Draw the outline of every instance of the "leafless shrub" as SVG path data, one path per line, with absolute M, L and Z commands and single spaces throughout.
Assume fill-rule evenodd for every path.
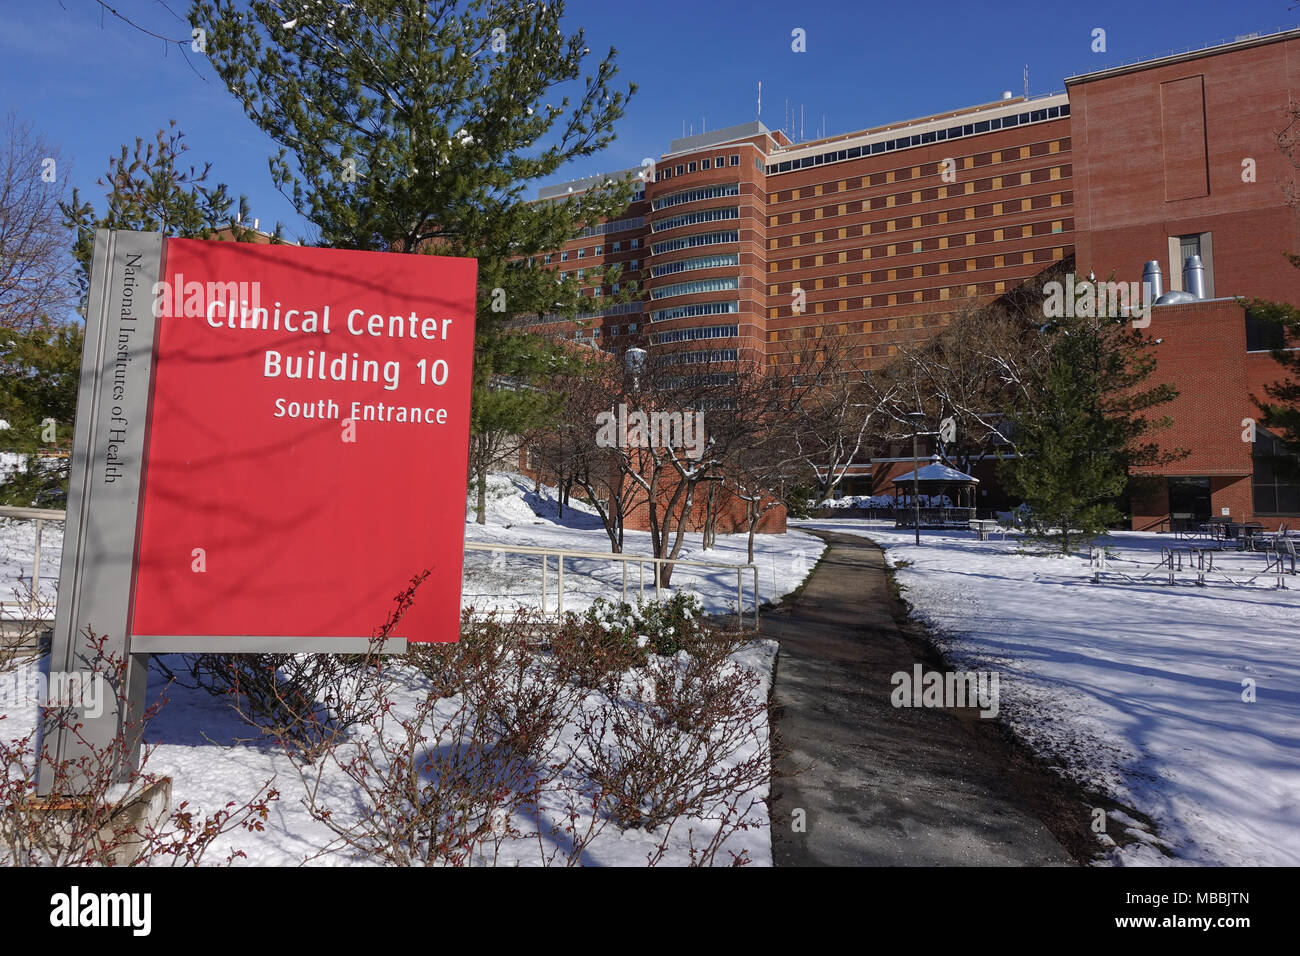
M 153 748 L 142 746 L 138 768 L 126 770 L 129 755 L 144 730 L 166 701 L 161 697 L 136 720 L 126 721 L 108 745 L 93 744 L 83 733 L 84 725 L 70 706 L 42 707 L 43 741 L 51 741 L 59 732 L 75 741 L 77 757 L 59 758 L 46 743 L 37 744 L 37 730 L 13 740 L 0 733 L 0 865 L 82 866 L 87 865 L 198 865 L 218 837 L 235 830 L 262 831 L 277 793 L 267 780 L 246 803 L 230 802 L 214 813 L 204 814 L 183 803 L 173 811 L 148 815 L 150 791 L 164 782 L 146 769 Z M 126 659 L 107 650 L 105 638 L 90 634 L 93 655 L 86 666 L 110 688 L 120 687 L 125 678 Z M 37 797 L 37 765 L 43 761 L 50 771 L 53 797 Z M 240 850 L 227 855 L 227 864 L 246 855 Z
M 621 829 L 666 827 L 659 850 L 648 858 L 652 864 L 663 858 L 672 828 L 687 816 L 714 830 L 704 848 L 694 848 L 694 829 L 690 835 L 693 861 L 709 864 L 730 834 L 753 825 L 749 813 L 760 801 L 770 775 L 770 756 L 766 724 L 766 705 L 755 674 L 725 657 L 731 640 L 721 640 L 715 645 L 702 645 L 694 656 L 683 652 L 672 658 L 654 658 L 643 673 L 629 676 L 620 695 L 608 697 L 601 706 L 583 715 L 580 734 L 585 744 L 577 767 L 602 792 L 604 805 Z
M 427 570 L 414 576 L 406 589 L 397 596 L 389 621 L 375 632 L 364 654 L 201 654 L 184 656 L 192 685 L 229 700 L 238 715 L 263 735 L 288 746 L 294 754 L 313 763 L 348 731 L 371 717 L 378 705 L 380 684 L 375 678 L 385 665 L 382 646 L 413 601 L 417 588 L 431 573 Z

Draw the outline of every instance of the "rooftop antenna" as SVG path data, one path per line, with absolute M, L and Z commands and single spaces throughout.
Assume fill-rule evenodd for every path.
M 761 121 L 762 91 L 762 85 L 761 80 L 758 83 L 757 115 L 756 120 Z
M 1029 67 L 1027 63 L 1024 68 L 1024 97 L 1027 101 L 1029 97 Z
M 804 105 L 801 104 L 800 111 L 800 142 L 804 142 Z
M 785 121 L 783 127 L 783 131 L 785 132 L 787 139 L 790 139 L 790 111 L 788 97 L 785 100 Z

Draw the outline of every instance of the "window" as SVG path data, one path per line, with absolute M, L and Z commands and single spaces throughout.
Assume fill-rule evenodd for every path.
M 636 333 L 638 327 L 637 323 L 630 323 L 628 327 L 628 334 L 632 334 Z
M 684 175 L 684 165 L 678 164 L 675 168 L 675 175 Z
M 708 171 L 711 167 L 711 161 L 709 158 L 705 158 L 700 161 L 700 167 L 702 171 Z
M 719 268 L 738 265 L 739 259 L 738 253 L 726 253 L 707 256 L 678 260 L 651 267 L 651 276 L 658 277 L 688 271 L 703 269 Z
M 1255 515 L 1300 515 L 1300 462 L 1293 456 L 1288 455 L 1274 437 L 1263 429 L 1258 429 L 1253 449 L 1254 467 L 1252 482 Z
M 651 311 L 651 322 L 667 321 L 680 318 L 719 314 L 735 313 L 739 311 L 739 301 L 715 302 L 693 304 L 666 309 Z
M 656 210 L 693 201 L 739 195 L 739 183 L 725 185 L 700 187 L 660 197 L 653 201 L 652 207 Z
M 576 277 L 580 282 L 583 278 L 584 270 L 580 269 L 576 271 Z
M 657 255 L 682 249 L 705 245 L 734 242 L 738 242 L 738 230 L 725 231 L 690 235 L 652 244 L 652 253 Z
M 621 241 L 615 241 L 612 245 L 612 251 L 616 252 L 620 251 L 621 247 Z
M 732 154 L 730 157 L 730 165 L 734 167 L 739 165 L 739 154 Z
M 603 254 L 603 246 L 598 245 L 594 247 L 593 254 L 598 256 Z
M 639 259 L 633 259 L 629 261 L 628 267 L 629 271 L 637 270 L 639 267 Z
M 577 258 L 581 259 L 585 257 L 586 253 L 586 248 L 580 248 L 577 252 Z
M 702 339 L 738 337 L 738 325 L 729 325 L 727 326 L 714 326 L 680 329 L 659 333 L 652 337 L 655 344 Z
M 732 290 L 738 289 L 738 277 L 725 277 L 704 279 L 659 287 L 651 290 L 651 299 L 659 299 L 673 296 Z
M 568 251 L 561 252 L 561 257 L 560 262 L 564 262 L 568 261 L 569 255 Z
M 635 238 L 630 240 L 629 249 L 635 249 L 639 248 L 640 242 L 639 238 Z
M 652 230 L 656 232 L 701 223 L 732 219 L 738 219 L 738 207 L 721 207 L 680 214 L 652 223 Z M 635 243 L 639 240 L 631 240 Z
M 1195 255 L 1201 258 L 1203 270 L 1204 292 L 1206 298 L 1214 298 L 1213 256 L 1212 237 L 1210 232 L 1201 233 L 1169 238 L 1171 257 L 1177 253 L 1177 263 L 1171 263 L 1171 267 L 1179 278 L 1183 277 L 1186 260 Z M 1180 286 L 1170 283 L 1176 288 Z
M 552 254 L 547 254 L 544 259 L 544 264 L 550 264 L 552 261 Z
M 715 168 L 724 168 L 726 156 L 717 156 L 715 160 Z
M 1280 324 L 1269 322 L 1263 322 L 1248 308 L 1245 312 L 1246 340 L 1246 348 L 1248 352 L 1269 351 L 1286 347 L 1284 329 Z
M 692 161 L 688 165 L 688 172 L 692 173 L 696 172 L 697 168 L 697 163 Z
M 620 325 L 613 325 L 610 330 L 610 336 L 618 336 L 620 333 Z

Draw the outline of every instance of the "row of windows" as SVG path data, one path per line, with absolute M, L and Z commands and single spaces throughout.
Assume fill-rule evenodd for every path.
M 1042 220 L 1037 222 L 967 233 L 935 237 L 877 246 L 869 246 L 835 252 L 812 254 L 800 257 L 768 260 L 769 272 L 787 271 L 859 260 L 864 261 L 976 245 L 1057 234 L 1074 229 L 1074 219 Z
M 575 319 L 583 320 L 627 314 L 640 313 L 643 307 L 641 302 L 634 301 L 615 305 L 596 311 L 590 311 L 580 312 L 573 316 L 566 316 L 559 313 L 550 313 L 543 315 L 537 323 L 570 322 Z
M 715 302 L 699 303 L 661 310 L 655 310 L 651 312 L 651 322 L 666 321 L 688 317 L 717 314 L 735 313 L 739 311 L 739 304 L 737 300 L 728 302 Z
M 699 327 L 674 330 L 652 334 L 652 344 L 661 344 L 700 339 L 729 338 L 738 337 L 738 325 L 732 325 Z
M 809 301 L 803 314 L 822 314 L 826 312 L 846 311 L 927 302 L 935 302 L 980 296 L 1001 294 L 1007 290 L 1006 279 L 975 284 L 947 286 L 863 296 L 857 299 L 828 299 L 815 302 Z M 791 298 L 790 305 L 769 308 L 769 319 L 784 318 L 797 316 Z M 1037 250 L 1036 263 L 1061 259 L 1061 249 L 1045 250 Z
M 706 245 L 731 243 L 738 241 L 738 230 L 712 232 L 680 237 L 652 244 L 652 254 L 657 255 L 682 249 Z
M 699 223 L 718 221 L 738 218 L 738 207 L 721 207 L 682 214 L 652 223 L 652 231 L 657 232 Z
M 712 168 L 722 169 L 727 165 L 728 157 L 724 155 L 718 155 L 715 159 L 705 158 L 697 162 L 693 161 L 685 164 L 678 164 L 674 167 L 666 166 L 656 168 L 655 182 L 698 171 L 706 171 Z M 729 158 L 730 166 L 734 167 L 739 166 L 739 154 L 731 154 Z
M 644 217 L 633 217 L 619 220 L 614 220 L 585 228 L 576 238 L 585 238 L 617 232 L 632 230 L 641 230 L 644 226 Z M 636 198 L 643 198 L 643 193 L 642 195 Z
M 659 287 L 651 290 L 651 299 L 660 299 L 674 296 L 712 292 L 737 290 L 739 286 L 738 277 L 732 276 L 705 279 Z
M 732 362 L 738 360 L 738 349 L 732 348 L 730 349 L 703 350 L 673 353 L 664 356 L 663 360 L 665 364 L 703 364 L 721 362 Z
M 803 199 L 810 199 L 829 194 L 842 193 L 941 175 L 946 167 L 937 160 L 843 179 L 816 183 L 787 190 L 783 193 L 776 191 L 767 194 L 768 205 L 780 205 Z M 960 158 L 960 165 L 953 168 L 965 170 L 992 165 L 1009 164 L 1022 160 L 1069 152 L 1072 140 L 1069 136 L 1059 139 L 1045 140 L 967 155 Z M 1017 174 L 1008 172 L 1004 176 L 1012 176 Z
M 803 282 L 810 289 L 822 289 L 824 284 L 830 287 L 888 282 L 994 268 L 1044 261 L 1047 250 L 1040 248 L 984 255 L 968 258 L 954 258 L 868 272 L 853 271 L 794 280 L 784 284 L 787 291 Z M 769 284 L 769 295 L 779 294 L 783 284 Z M 786 271 L 790 271 L 789 263 L 798 260 L 786 260 Z M 803 268 L 816 268 L 809 262 Z
M 629 272 L 639 270 L 639 260 L 635 259 L 624 264 L 624 269 L 622 274 L 626 277 Z M 566 270 L 561 270 L 556 273 L 557 277 L 557 281 L 561 281 L 569 276 L 570 272 Z M 583 279 L 585 269 L 578 269 L 574 273 L 578 280 Z M 596 265 L 591 268 L 597 271 L 602 270 L 602 266 Z
M 652 204 L 652 209 L 657 210 L 689 202 L 739 195 L 739 182 L 734 184 L 702 186 L 697 188 L 671 194 L 655 199 Z
M 1017 174 L 965 181 L 960 189 L 955 185 L 912 190 L 849 202 L 809 207 L 778 215 L 768 216 L 768 224 L 772 227 L 806 221 L 819 220 L 882 209 L 904 207 L 915 204 L 928 204 L 935 201 L 979 193 L 1072 178 L 1072 163 L 1058 166 L 1044 166 Z M 1003 201 L 1015 203 L 1015 199 Z
M 903 218 L 878 220 L 834 228 L 835 235 L 826 237 L 824 231 L 790 234 L 768 238 L 768 249 L 775 249 L 849 238 L 902 231 L 1011 215 L 1015 212 L 1028 212 L 1071 205 L 1073 192 L 1045 194 L 999 203 L 984 204 Z
M 739 264 L 739 253 L 725 253 L 708 256 L 677 260 L 652 267 L 651 273 L 654 278 L 686 271 L 734 266 Z
M 857 147 L 828 152 L 766 166 L 766 173 L 773 174 L 857 158 L 935 142 L 950 140 L 984 133 L 995 130 L 1060 118 L 1070 115 L 1069 103 L 1061 105 L 973 123 L 957 125 L 947 128 Z
M 587 247 L 581 247 L 575 250 L 567 250 L 560 252 L 560 262 L 568 262 L 572 254 L 576 253 L 576 259 L 586 258 L 587 252 Z M 640 247 L 640 238 L 626 240 L 628 249 L 636 249 Z M 623 251 L 623 241 L 616 241 L 612 243 L 611 252 Z M 601 245 L 597 245 L 592 248 L 592 255 L 597 256 L 603 255 L 605 248 Z M 551 264 L 553 254 L 547 254 L 543 260 L 545 264 Z
M 675 389 L 685 387 L 712 386 L 731 386 L 736 384 L 738 378 L 735 372 L 730 373 L 715 373 L 667 377 L 660 380 L 659 384 L 666 389 Z

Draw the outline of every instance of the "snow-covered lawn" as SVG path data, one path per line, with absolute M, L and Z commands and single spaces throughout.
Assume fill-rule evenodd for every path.
M 232 849 L 244 850 L 251 865 L 293 865 L 317 854 L 333 836 L 301 803 L 305 791 L 287 756 L 242 723 L 226 702 L 203 692 L 173 686 L 168 701 L 145 738 L 156 745 L 147 770 L 173 777 L 173 806 L 185 801 L 206 812 L 247 800 L 269 779 L 280 792 L 265 834 L 231 833 L 209 851 L 208 862 L 221 862 Z M 552 490 L 535 497 L 530 481 L 506 475 L 493 477 L 486 526 L 467 521 L 467 540 L 607 553 L 610 544 L 597 519 L 577 503 L 557 519 Z M 467 554 L 464 604 L 479 608 L 536 605 L 540 578 L 540 558 L 471 552 Z M 760 602 L 777 600 L 801 583 L 825 546 L 818 539 L 800 532 L 757 537 Z M 566 609 L 581 610 L 599 595 L 616 600 L 621 589 L 621 569 L 613 562 L 572 559 L 566 562 Z M 595 865 L 642 865 L 661 842 L 662 832 L 621 831 L 611 823 L 600 832 L 583 860 Z M 30 731 L 35 719 L 33 664 L 27 670 L 0 676 L 0 712 L 4 737 L 12 740 Z M 735 571 L 681 568 L 673 575 L 672 590 L 694 592 L 709 611 L 724 612 L 735 608 Z M 0 522 L 0 575 L 6 588 L 29 574 L 34 533 L 30 522 Z M 726 844 L 726 852 L 746 852 L 754 864 L 771 865 L 770 833 L 764 805 L 760 802 L 748 817 L 751 828 L 737 832 Z M 733 656 L 733 664 L 757 674 L 754 699 L 766 703 L 775 660 L 776 642 L 760 640 Z M 691 534 L 681 557 L 737 565 L 746 562 L 746 535 L 719 536 L 717 549 L 702 551 L 699 534 Z M 663 865 L 689 863 L 689 840 L 707 842 L 710 824 L 685 819 L 673 829 Z M 57 574 L 62 528 L 47 529 L 42 544 L 44 573 Z M 398 713 L 410 712 L 422 695 L 418 676 L 409 692 L 397 693 Z M 625 551 L 649 555 L 649 535 L 628 531 Z M 346 806 L 348 781 L 336 772 L 323 783 L 323 792 L 340 793 Z M 537 863 L 540 855 L 536 841 L 511 860 L 526 865 Z M 346 853 L 332 853 L 312 860 L 323 865 L 354 862 Z M 157 694 L 163 680 L 155 671 L 150 676 L 150 693 Z M 765 716 L 755 730 L 761 742 L 769 736 Z M 548 579 L 554 609 L 555 566 L 553 558 Z M 586 697 L 583 708 L 599 706 L 598 693 Z M 748 608 L 752 580 L 744 580 Z M 179 662 L 164 656 L 163 661 L 179 668 Z M 766 787 L 751 794 L 765 799 Z M 730 861 L 725 851 L 716 860 Z
M 467 513 L 466 541 L 508 547 L 523 546 L 610 553 L 610 543 L 598 516 L 588 505 L 573 498 L 560 519 L 554 490 L 543 485 L 540 495 L 534 494 L 533 483 L 519 475 L 491 475 L 485 525 L 475 524 L 472 507 Z M 466 551 L 462 606 L 486 607 L 539 606 L 542 577 L 541 558 L 535 555 L 517 555 L 500 552 Z M 778 601 L 800 584 L 825 549 L 821 539 L 793 530 L 785 535 L 756 535 L 755 543 L 759 604 Z M 616 599 L 622 594 L 623 570 L 620 562 L 600 559 L 565 558 L 565 610 L 582 610 L 598 596 Z M 734 570 L 675 565 L 671 580 L 672 589 L 696 593 L 710 613 L 735 612 L 738 576 Z M 746 534 L 717 535 L 715 549 L 703 550 L 700 534 L 688 534 L 679 557 L 683 560 L 714 562 L 730 566 L 748 563 Z M 653 555 L 649 533 L 629 530 L 624 535 L 624 553 L 646 556 Z M 557 590 L 556 558 L 550 557 L 547 572 L 547 608 L 554 610 Z M 627 565 L 628 599 L 635 604 L 640 581 L 637 564 Z M 742 573 L 745 611 L 752 612 L 753 571 Z M 643 565 L 646 599 L 653 599 L 653 564 Z
M 1032 556 L 1015 540 L 979 542 L 969 531 L 922 531 L 922 546 L 914 546 L 912 532 L 864 521 L 814 520 L 798 526 L 866 535 L 884 547 L 906 600 L 935 631 L 956 665 L 1000 671 L 1001 715 L 1024 739 L 1076 778 L 1150 818 L 1173 858 L 1149 842 L 1131 843 L 1111 854 L 1115 862 L 1130 864 L 1300 865 L 1300 577 L 1291 577 L 1288 590 L 1272 590 L 1269 577 L 1242 588 L 1214 579 L 1207 588 L 1185 583 L 1170 586 L 1150 577 L 1141 583 L 1092 583 L 1087 557 Z M 1117 532 L 1105 539 L 1114 557 L 1110 567 L 1134 572 L 1157 564 L 1161 546 L 1181 545 L 1168 535 Z M 1214 563 L 1238 569 L 1241 580 L 1262 568 L 1262 556 L 1222 552 Z M 1125 829 L 1122 820 L 1110 819 L 1108 829 Z

